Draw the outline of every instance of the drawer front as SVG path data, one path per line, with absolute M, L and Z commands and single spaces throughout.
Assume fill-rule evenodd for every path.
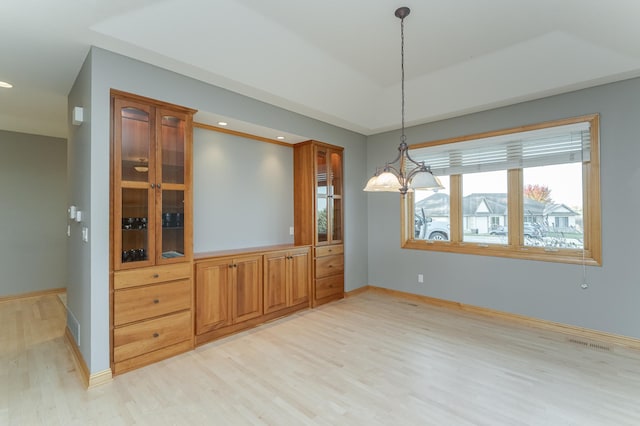
M 344 275 L 341 274 L 336 276 L 315 280 L 315 299 L 321 299 L 326 297 L 333 296 L 338 294 L 343 295 L 344 291 Z
M 191 279 L 183 280 L 160 284 L 115 291 L 114 294 L 114 324 L 115 326 L 159 316 L 182 310 L 190 309 L 192 302 L 191 294 L 192 290 Z
M 317 258 L 315 262 L 315 278 L 321 278 L 331 276 L 343 273 L 344 269 L 344 255 L 336 255 L 334 256 L 329 256 Z
M 158 318 L 145 321 L 114 329 L 114 336 L 113 340 L 114 350 L 114 362 L 119 362 L 127 359 L 163 348 L 167 346 L 191 339 L 192 337 L 192 319 L 190 310 Z
M 182 263 L 176 264 L 131 270 L 121 271 L 114 272 L 114 289 L 120 289 L 174 280 L 191 278 L 192 274 L 192 263 Z
M 321 257 L 333 255 L 343 254 L 344 245 L 330 245 L 330 246 L 326 246 L 316 247 L 315 250 L 315 257 Z

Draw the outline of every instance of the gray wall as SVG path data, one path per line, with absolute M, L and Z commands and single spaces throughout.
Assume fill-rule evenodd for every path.
M 194 252 L 202 252 L 289 243 L 293 243 L 293 237 L 289 233 L 289 228 L 293 226 L 293 148 L 257 141 L 214 131 L 196 128 L 194 132 L 194 185 Z
M 80 127 L 89 126 L 91 132 L 70 136 L 77 148 L 84 150 L 85 138 L 89 135 L 90 149 L 77 155 L 89 163 L 74 162 L 69 176 L 82 176 L 82 187 L 76 186 L 71 198 L 87 210 L 90 241 L 89 246 L 76 245 L 70 251 L 70 256 L 79 255 L 70 264 L 74 281 L 73 292 L 78 292 L 77 303 L 85 303 L 85 307 L 73 306 L 83 331 L 80 348 L 92 374 L 109 368 L 109 182 L 110 88 L 116 89 L 222 115 L 345 147 L 345 195 L 346 285 L 348 290 L 367 284 L 367 269 L 366 198 L 360 189 L 365 178 L 364 159 L 366 151 L 364 136 L 263 103 L 205 83 L 97 48 L 92 48 L 69 98 L 70 107 L 80 102 L 90 102 L 90 107 L 84 111 L 91 121 Z M 250 220 L 249 212 L 237 212 Z M 86 344 L 85 332 L 90 342 Z
M 398 194 L 368 194 L 369 219 L 368 224 L 369 245 L 368 254 L 369 283 L 374 285 L 608 332 L 640 338 L 640 310 L 637 306 L 640 295 L 640 287 L 635 265 L 640 237 L 637 215 L 640 210 L 640 143 L 636 127 L 640 121 L 640 79 L 634 79 L 411 128 L 407 132 L 409 144 L 594 113 L 601 113 L 601 169 L 603 267 L 587 267 L 587 279 L 591 287 L 581 290 L 582 266 L 479 256 L 400 249 L 400 203 Z M 394 156 L 399 139 L 397 131 L 368 138 L 367 162 L 370 172 Z M 417 284 L 417 273 L 425 273 L 425 284 Z
M 0 197 L 1 201 L 0 216 L 0 297 L 22 294 L 67 286 L 67 274 L 66 261 L 67 257 L 66 216 L 66 140 L 57 138 L 4 131 L 0 131 Z
M 84 123 L 80 126 L 72 126 L 68 119 L 68 168 L 67 173 L 68 189 L 67 206 L 73 205 L 85 213 L 83 223 L 71 222 L 71 235 L 69 239 L 67 302 L 67 322 L 88 365 L 92 362 L 89 356 L 92 350 L 91 331 L 91 323 L 92 305 L 99 302 L 96 298 L 109 301 L 108 288 L 106 292 L 92 295 L 91 279 L 92 265 L 92 248 L 97 237 L 93 234 L 91 211 L 92 184 L 91 111 L 91 56 L 85 60 L 68 97 L 68 109 L 70 118 L 72 108 L 78 106 L 84 108 Z M 89 242 L 83 242 L 81 232 L 83 226 L 89 226 Z M 79 322 L 79 334 L 76 336 L 76 326 Z M 108 263 L 108 257 L 104 260 Z

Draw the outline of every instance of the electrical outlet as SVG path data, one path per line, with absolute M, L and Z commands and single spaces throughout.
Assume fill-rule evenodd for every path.
M 424 283 L 424 275 L 422 274 L 418 274 L 418 275 L 417 279 L 418 283 Z
M 294 228 L 293 226 L 289 228 L 289 234 L 293 236 L 294 234 Z

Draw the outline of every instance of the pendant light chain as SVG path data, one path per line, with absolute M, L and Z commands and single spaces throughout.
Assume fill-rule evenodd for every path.
M 404 17 L 401 20 L 401 94 L 402 98 L 401 107 L 401 142 L 406 144 L 405 125 L 405 79 L 404 56 Z

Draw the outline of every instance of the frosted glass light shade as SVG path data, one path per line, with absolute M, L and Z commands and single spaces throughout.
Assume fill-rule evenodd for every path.
M 378 175 L 375 175 L 369 179 L 363 191 L 368 192 L 374 192 L 378 191 L 377 187 L 376 186 Z
M 376 178 L 375 182 L 371 186 L 367 181 L 367 187 L 369 191 L 382 192 L 398 192 L 400 189 L 400 183 L 397 177 L 393 173 L 389 172 L 384 172 Z M 371 179 L 368 180 L 371 181 Z
M 444 187 L 438 178 L 429 172 L 420 172 L 414 176 L 408 186 L 410 189 L 433 190 L 445 189 Z

